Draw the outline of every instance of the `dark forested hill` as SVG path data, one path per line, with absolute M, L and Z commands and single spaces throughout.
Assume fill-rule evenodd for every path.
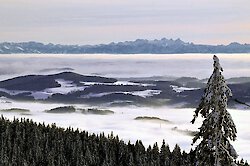
M 49 43 L 51 44 L 45 44 L 37 42 L 30 42 L 14 43 L 8 42 L 0 43 L 0 54 L 23 53 L 53 54 L 73 54 L 96 53 L 123 54 L 144 54 L 142 53 L 151 54 L 162 54 L 185 53 L 250 53 L 250 44 L 240 44 L 236 42 L 231 43 L 228 45 L 209 45 L 195 44 L 183 41 L 179 39 L 174 40 L 170 39 L 163 38 L 159 40 L 154 40 L 138 39 L 134 41 L 128 41 L 115 43 L 94 45 L 65 45 L 55 44 Z
M 119 136 L 113 136 L 112 133 L 107 137 L 102 134 L 99 135 L 91 134 L 85 131 L 74 130 L 70 128 L 65 129 L 56 127 L 55 124 L 50 125 L 38 124 L 30 120 L 21 119 L 21 120 L 14 119 L 14 121 L 9 121 L 2 117 L 0 119 L 0 165 L 5 166 L 9 165 L 16 166 L 191 166 L 195 165 L 194 151 L 191 150 L 189 153 L 183 152 L 177 144 L 172 152 L 171 152 L 168 145 L 164 141 L 160 149 L 156 143 L 151 147 L 146 148 L 141 141 L 138 141 L 134 144 L 124 142 L 117 137 Z M 243 162 L 238 165 L 249 165 Z
M 118 79 L 96 76 L 87 76 L 71 72 L 62 72 L 62 73 L 47 75 L 31 75 L 21 76 L 5 80 L 0 82 L 0 97 L 4 97 L 9 99 L 23 101 L 36 101 L 51 102 L 75 104 L 79 103 L 84 104 L 113 106 L 132 105 L 149 105 L 153 106 L 174 105 L 178 107 L 196 107 L 198 104 L 203 93 L 205 84 L 204 80 L 200 80 L 196 78 L 183 77 L 172 80 L 166 81 L 146 80 L 125 80 L 119 81 Z M 235 98 L 243 102 L 250 103 L 249 94 L 250 96 L 250 78 L 246 77 L 240 78 L 232 78 L 228 80 L 229 86 L 232 90 L 234 97 Z M 234 100 L 230 100 L 229 107 L 237 109 L 238 105 Z
M 55 80 L 59 80 L 61 79 L 70 81 L 75 84 L 80 84 L 80 82 L 86 82 L 107 83 L 113 83 L 117 81 L 116 79 L 103 77 L 95 76 L 86 76 L 71 72 L 63 72 L 61 73 L 49 75 L 29 75 L 21 76 L 9 79 L 2 81 L 0 81 L 0 88 L 3 88 L 9 90 L 13 90 L 32 91 L 36 91 L 43 90 L 47 88 L 54 88 L 62 86 Z

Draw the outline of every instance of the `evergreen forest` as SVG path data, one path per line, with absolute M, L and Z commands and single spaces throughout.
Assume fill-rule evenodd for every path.
M 164 140 L 161 147 L 159 147 L 156 142 L 153 146 L 145 147 L 141 141 L 137 141 L 134 145 L 130 142 L 126 143 L 115 136 L 112 133 L 106 137 L 103 133 L 99 135 L 91 134 L 85 131 L 74 130 L 73 128 L 68 128 L 66 129 L 57 127 L 55 124 L 49 125 L 34 122 L 28 119 L 15 119 L 11 121 L 2 116 L 0 119 L 0 166 L 191 166 L 195 165 L 195 151 L 192 150 L 189 152 L 182 151 L 177 144 L 172 151 Z M 237 164 L 243 166 L 249 166 L 243 159 Z

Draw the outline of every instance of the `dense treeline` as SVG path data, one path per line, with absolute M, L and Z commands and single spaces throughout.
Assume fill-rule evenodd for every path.
M 65 129 L 56 127 L 55 124 L 49 125 L 39 124 L 27 119 L 15 119 L 11 121 L 1 117 L 0 122 L 0 165 L 3 166 L 81 166 L 192 166 L 195 162 L 194 152 L 192 150 L 188 153 L 181 151 L 180 147 L 177 144 L 172 152 L 171 152 L 168 145 L 164 141 L 160 149 L 157 144 L 150 146 L 146 149 L 140 140 L 135 143 L 136 144 L 126 143 L 119 139 L 117 135 L 115 138 L 112 134 L 107 137 L 102 134 L 99 135 L 91 134 L 85 131 L 74 130 L 70 128 Z M 248 165 L 242 161 L 240 165 Z

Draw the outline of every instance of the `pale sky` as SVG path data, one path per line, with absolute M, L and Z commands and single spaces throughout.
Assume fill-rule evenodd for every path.
M 176 39 L 179 38 L 187 42 L 191 42 L 203 44 L 227 44 L 231 42 L 250 43 L 250 0 L 0 0 L 0 42 L 9 41 L 9 42 L 38 41 L 46 43 L 75 44 L 97 44 L 139 39 L 160 39 L 164 37 Z

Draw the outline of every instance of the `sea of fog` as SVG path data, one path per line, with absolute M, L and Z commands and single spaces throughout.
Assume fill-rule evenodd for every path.
M 213 68 L 213 54 L 183 54 L 153 55 L 149 54 L 137 55 L 116 55 L 98 54 L 74 55 L 28 54 L 11 54 L 9 55 L 0 55 L 0 80 L 27 74 L 47 74 L 58 73 L 64 71 L 72 71 L 80 74 L 89 75 L 95 75 L 119 78 L 160 76 L 167 77 L 176 77 L 187 76 L 201 78 L 207 78 L 211 75 Z M 12 101 L 11 103 L 1 102 L 0 109 L 15 108 L 25 108 L 31 111 L 29 114 L 0 112 L 7 118 L 20 117 L 30 118 L 38 122 L 44 122 L 48 124 L 55 123 L 59 126 L 64 127 L 70 126 L 76 128 L 89 131 L 91 133 L 98 133 L 105 132 L 106 135 L 113 131 L 114 135 L 118 134 L 122 140 L 134 142 L 138 139 L 142 140 L 146 146 L 151 145 L 157 141 L 160 146 L 163 139 L 173 148 L 175 144 L 179 144 L 181 148 L 187 151 L 194 147 L 191 146 L 192 140 L 192 136 L 187 135 L 185 131 L 196 131 L 203 119 L 199 119 L 193 126 L 190 122 L 192 119 L 194 109 L 177 109 L 169 107 L 160 107 L 156 108 L 148 107 L 116 107 L 108 108 L 116 113 L 112 115 L 85 115 L 79 112 L 67 114 L 50 114 L 43 111 L 60 106 L 64 104 L 25 103 Z M 237 140 L 233 144 L 241 157 L 250 160 L 250 130 L 249 123 L 250 111 L 229 109 L 238 129 Z M 250 54 L 217 54 L 220 59 L 222 67 L 224 68 L 224 76 L 227 78 L 245 76 L 250 77 Z M 133 119 L 139 116 L 154 116 L 171 121 L 171 123 L 137 121 Z M 80 108 L 90 107 L 85 105 L 75 105 Z
M 60 106 L 66 106 L 63 104 L 49 104 L 30 102 L 13 102 L 7 103 L 2 102 L 0 105 L 0 109 L 19 108 L 29 109 L 30 112 L 20 113 L 1 112 L 4 116 L 10 119 L 23 117 L 32 119 L 37 122 L 44 122 L 48 124 L 56 123 L 57 126 L 66 128 L 70 126 L 76 129 L 76 128 L 98 134 L 104 132 L 105 135 L 113 133 L 126 142 L 130 140 L 133 144 L 137 140 L 142 140 L 145 146 L 152 145 L 156 142 L 161 146 L 163 139 L 168 143 L 172 150 L 176 144 L 179 144 L 182 149 L 188 152 L 190 149 L 196 147 L 191 145 L 193 136 L 188 135 L 186 131 L 197 131 L 202 122 L 200 117 L 194 125 L 190 123 L 193 117 L 193 113 L 194 109 L 179 109 L 168 107 L 135 107 L 137 106 L 123 107 L 99 108 L 100 109 L 110 109 L 116 113 L 109 115 L 82 114 L 80 111 L 73 113 L 64 113 L 60 114 L 56 113 L 46 113 L 45 110 L 46 110 Z M 241 159 L 241 157 L 250 161 L 250 134 L 249 121 L 250 111 L 229 109 L 238 130 L 237 139 L 233 144 Z M 134 119 L 141 116 L 156 117 L 170 121 L 170 123 L 166 123 L 161 121 L 139 121 Z M 73 105 L 77 108 L 90 108 L 90 106 L 82 105 Z
M 137 54 L 97 54 L 83 54 L 79 55 L 71 54 L 10 54 L 6 55 L 2 54 L 0 57 L 0 80 L 8 78 L 12 76 L 17 76 L 27 74 L 49 74 L 56 73 L 67 70 L 87 75 L 97 75 L 109 77 L 117 77 L 121 78 L 134 77 L 169 76 L 179 77 L 183 76 L 187 76 L 201 78 L 206 78 L 211 76 L 213 60 L 212 61 L 213 54 Z M 224 69 L 224 76 L 227 78 L 231 77 L 248 76 L 250 77 L 250 54 L 217 54 Z

